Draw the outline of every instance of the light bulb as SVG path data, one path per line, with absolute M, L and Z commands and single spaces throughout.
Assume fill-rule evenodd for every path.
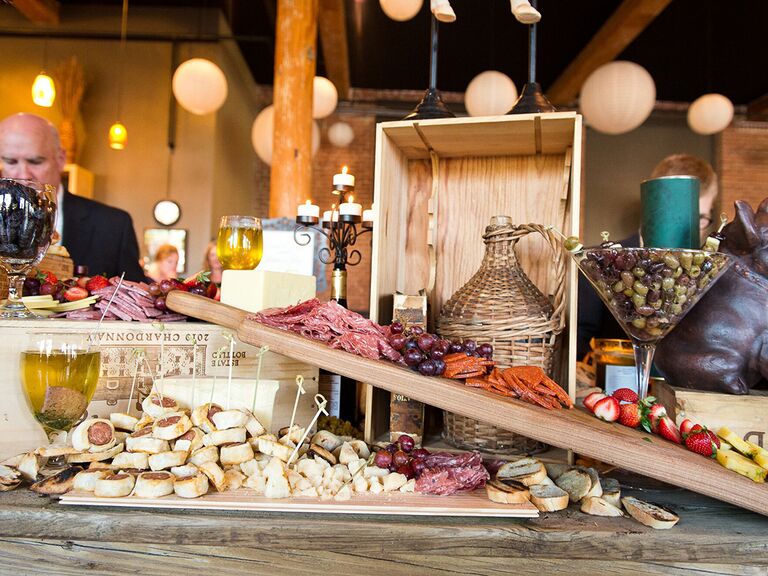
M 123 124 L 118 121 L 109 128 L 109 146 L 114 149 L 118 150 L 122 150 L 125 148 L 127 141 L 127 130 Z
M 51 107 L 54 102 L 56 94 L 55 85 L 53 79 L 44 72 L 37 75 L 33 83 L 32 90 L 32 99 L 35 104 L 44 107 Z

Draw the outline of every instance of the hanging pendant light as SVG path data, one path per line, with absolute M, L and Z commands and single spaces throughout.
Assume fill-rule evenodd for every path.
M 123 124 L 119 121 L 117 121 L 109 129 L 109 147 L 116 150 L 122 150 L 126 147 L 127 141 L 127 130 Z
M 55 101 L 56 93 L 55 85 L 53 80 L 46 72 L 42 71 L 36 76 L 32 86 L 32 99 L 35 104 L 42 107 L 51 107 Z
M 117 150 L 124 150 L 127 144 L 127 129 L 120 120 L 124 76 L 127 28 L 128 0 L 123 0 L 121 20 L 121 30 L 120 49 L 121 53 L 120 72 L 117 101 L 117 120 L 110 127 L 108 135 L 108 140 L 110 148 Z

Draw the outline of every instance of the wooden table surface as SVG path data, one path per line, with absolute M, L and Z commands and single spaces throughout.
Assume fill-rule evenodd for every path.
M 666 505 L 682 516 L 678 525 L 671 530 L 655 531 L 627 518 L 603 518 L 585 515 L 575 509 L 543 515 L 534 521 L 466 518 L 305 515 L 274 513 L 203 512 L 70 507 L 22 489 L 0 494 L 0 575 L 156 574 L 229 576 L 242 574 L 350 576 L 455 574 L 462 575 L 534 574 L 538 575 L 699 574 L 768 575 L 768 518 L 680 489 L 646 486 L 642 492 L 625 488 L 623 492 Z

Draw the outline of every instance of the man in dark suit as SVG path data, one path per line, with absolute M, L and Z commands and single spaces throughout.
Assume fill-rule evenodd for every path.
M 87 266 L 90 275 L 105 274 L 109 277 L 125 273 L 125 279 L 140 281 L 146 279 L 139 263 L 138 244 L 130 215 L 125 211 L 69 193 L 62 184 L 62 174 L 66 158 L 60 143 L 58 132 L 50 122 L 38 116 L 30 114 L 17 114 L 8 117 L 0 122 L 0 160 L 4 177 L 29 179 L 53 186 L 57 191 L 57 222 L 56 229 L 75 264 Z

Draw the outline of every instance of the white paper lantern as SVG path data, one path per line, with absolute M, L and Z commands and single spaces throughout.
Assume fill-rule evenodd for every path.
M 325 77 L 315 76 L 313 83 L 313 118 L 318 119 L 324 118 L 332 114 L 336 108 L 338 101 L 338 93 L 334 84 Z
M 262 161 L 271 166 L 273 151 L 274 115 L 274 105 L 269 105 L 262 110 L 257 116 L 252 126 L 252 144 L 257 154 Z M 320 145 L 320 131 L 319 126 L 316 121 L 313 121 L 312 132 L 312 155 L 314 156 Z
M 703 95 L 694 101 L 690 106 L 688 110 L 687 118 L 689 126 L 694 132 L 704 135 L 711 135 L 722 131 L 731 123 L 734 113 L 734 107 L 731 101 L 726 97 L 720 94 L 712 93 Z
M 201 58 L 193 58 L 181 64 L 175 71 L 172 81 L 172 88 L 174 95 L 181 106 L 189 112 L 199 115 L 203 115 L 217 111 L 223 104 L 227 97 L 228 91 L 227 79 L 221 69 L 211 61 Z
M 626 61 L 614 61 L 599 67 L 588 77 L 581 90 L 580 107 L 586 121 L 594 129 L 607 134 L 620 134 L 631 131 L 641 125 L 650 115 L 655 104 L 656 92 L 654 81 L 650 74 L 641 66 L 635 63 Z
M 342 148 L 349 146 L 354 141 L 354 130 L 350 125 L 344 122 L 337 122 L 330 126 L 327 132 L 328 139 L 332 145 Z
M 489 70 L 479 74 L 468 84 L 465 94 L 465 105 L 469 116 L 483 116 L 502 115 L 511 110 L 518 96 L 516 87 L 511 79 L 504 73 L 497 71 Z
M 412 19 L 420 10 L 424 0 L 379 0 L 382 8 L 386 15 L 390 18 L 397 21 L 406 21 Z

